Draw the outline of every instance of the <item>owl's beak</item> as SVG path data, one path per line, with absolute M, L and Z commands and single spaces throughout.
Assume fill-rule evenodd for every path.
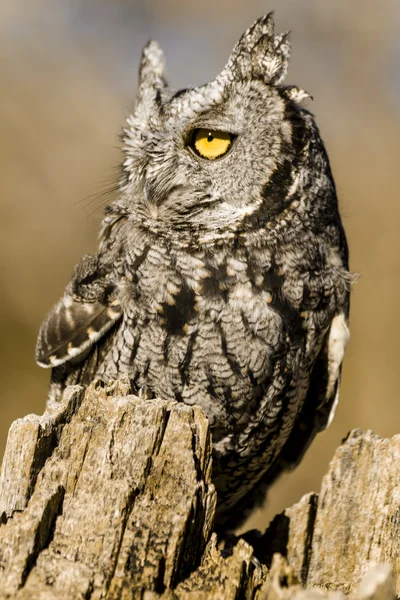
M 145 204 L 149 212 L 151 217 L 155 219 L 158 217 L 158 210 L 154 187 L 150 181 L 145 183 L 143 192 Z
M 162 181 L 162 182 L 152 179 L 145 182 L 143 192 L 145 203 L 150 213 L 154 218 L 158 215 L 160 206 L 167 201 L 180 196 L 189 188 L 185 185 L 172 181 Z

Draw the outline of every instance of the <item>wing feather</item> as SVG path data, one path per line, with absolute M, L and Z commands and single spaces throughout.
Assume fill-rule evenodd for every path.
M 47 316 L 41 326 L 38 336 L 35 355 L 36 361 L 39 366 L 46 368 L 55 367 L 77 357 L 83 353 L 104 335 L 122 315 L 122 310 L 118 300 L 114 298 L 110 303 L 94 302 L 79 302 L 66 293 L 62 299 L 56 304 Z
M 302 410 L 290 435 L 276 463 L 268 474 L 268 485 L 285 470 L 294 468 L 301 460 L 316 434 L 327 428 L 332 421 L 338 403 L 342 361 L 347 343 L 349 339 L 348 318 L 347 311 L 341 311 L 333 319 L 311 373 L 309 388 Z

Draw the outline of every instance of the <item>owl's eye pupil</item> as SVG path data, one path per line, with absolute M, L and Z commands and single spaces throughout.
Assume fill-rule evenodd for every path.
M 208 160 L 212 160 L 221 157 L 227 153 L 231 146 L 235 136 L 231 133 L 222 131 L 205 128 L 194 129 L 189 140 L 189 145 L 195 152 L 199 156 Z

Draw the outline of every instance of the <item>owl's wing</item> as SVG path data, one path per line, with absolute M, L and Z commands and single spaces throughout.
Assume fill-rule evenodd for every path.
M 294 467 L 298 464 L 317 433 L 327 428 L 333 419 L 338 402 L 342 360 L 349 337 L 348 320 L 348 309 L 336 315 L 333 319 L 313 368 L 308 391 L 302 410 L 290 435 L 276 463 L 272 468 L 268 476 L 270 483 L 283 471 Z
M 98 257 L 86 255 L 77 266 L 63 297 L 53 308 L 42 323 L 38 336 L 35 354 L 36 361 L 38 365 L 45 368 L 58 366 L 72 360 L 79 363 L 79 358 L 97 341 L 121 318 L 122 310 L 115 289 L 99 266 Z

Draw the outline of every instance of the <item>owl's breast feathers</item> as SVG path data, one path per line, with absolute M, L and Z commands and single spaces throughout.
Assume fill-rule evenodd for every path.
M 326 425 L 337 394 L 340 366 L 346 341 L 349 279 L 344 253 L 332 245 L 339 233 L 332 227 L 329 235 L 305 238 L 304 245 L 295 245 L 290 241 L 261 246 L 242 239 L 229 246 L 220 246 L 192 251 L 175 247 L 121 223 L 111 249 L 105 236 L 102 255 L 82 259 L 62 299 L 43 324 L 38 343 L 38 359 L 55 367 L 52 381 L 87 382 L 96 376 L 111 380 L 126 372 L 139 390 L 143 385 L 157 396 L 199 405 L 209 417 L 214 441 L 214 475 L 221 501 L 221 511 L 234 505 L 269 468 L 277 469 L 297 462 L 315 433 Z

